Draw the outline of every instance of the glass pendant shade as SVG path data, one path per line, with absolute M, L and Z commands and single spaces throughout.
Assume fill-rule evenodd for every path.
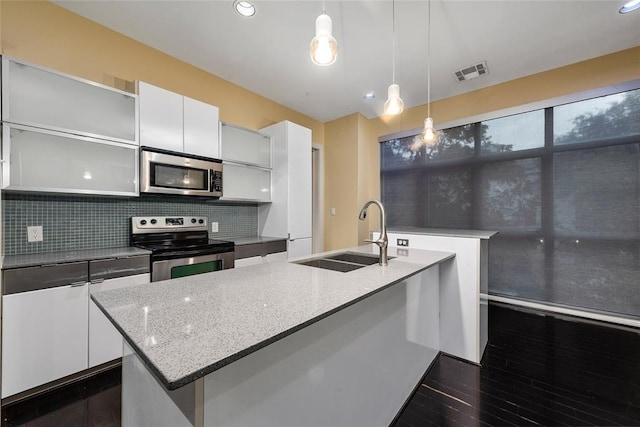
M 421 138 L 423 142 L 427 144 L 431 144 L 435 142 L 438 138 L 438 134 L 434 127 L 433 120 L 430 116 L 424 120 L 424 127 L 421 133 Z
M 321 66 L 327 66 L 333 64 L 336 60 L 338 47 L 336 39 L 332 35 L 332 22 L 330 17 L 323 13 L 316 19 L 316 34 L 310 44 L 310 55 L 314 64 Z
M 396 115 L 402 113 L 404 108 L 404 104 L 402 100 L 399 95 L 399 85 L 395 84 L 390 85 L 388 89 L 388 97 L 384 105 L 384 110 L 385 114 L 390 115 Z

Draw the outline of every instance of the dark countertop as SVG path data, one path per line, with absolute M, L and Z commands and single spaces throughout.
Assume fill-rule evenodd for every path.
M 111 258 L 120 258 L 144 255 L 150 255 L 151 251 L 135 247 L 120 247 L 116 248 L 89 249 L 81 250 L 51 252 L 31 254 L 15 255 L 7 255 L 2 258 L 2 269 L 18 268 L 43 265 L 65 263 L 79 261 L 86 261 Z

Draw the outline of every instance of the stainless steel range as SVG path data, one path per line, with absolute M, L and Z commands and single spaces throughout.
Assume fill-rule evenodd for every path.
M 151 281 L 153 282 L 215 271 L 234 267 L 235 255 L 235 246 L 233 242 L 218 240 L 209 240 L 208 235 L 208 222 L 206 217 L 180 216 L 165 217 L 161 216 L 151 216 L 147 217 L 131 217 L 131 223 L 132 227 L 130 245 L 151 250 Z

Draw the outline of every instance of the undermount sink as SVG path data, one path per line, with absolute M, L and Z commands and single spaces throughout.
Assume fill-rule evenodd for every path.
M 346 252 L 326 257 L 327 259 L 352 263 L 366 265 L 371 265 L 379 263 L 379 256 L 375 255 L 370 255 L 355 253 Z
M 348 272 L 368 266 L 379 263 L 379 256 L 348 252 L 344 252 L 324 257 L 298 261 L 294 262 L 297 264 L 341 272 Z

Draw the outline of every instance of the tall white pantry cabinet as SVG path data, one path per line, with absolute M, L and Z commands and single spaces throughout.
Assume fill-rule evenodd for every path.
M 288 121 L 284 121 L 259 130 L 261 132 L 272 137 L 273 142 L 272 197 L 272 203 L 259 206 L 259 230 L 261 235 L 270 236 L 288 236 L 288 257 L 292 258 L 310 255 L 312 251 L 312 151 L 311 130 Z

